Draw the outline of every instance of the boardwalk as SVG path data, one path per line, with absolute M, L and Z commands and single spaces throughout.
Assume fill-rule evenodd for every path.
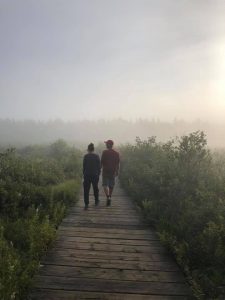
M 188 299 L 189 290 L 180 271 L 175 263 L 161 245 L 156 234 L 142 223 L 131 201 L 120 188 L 116 187 L 111 207 L 105 207 L 105 198 L 101 194 L 99 207 L 95 207 L 93 199 L 90 199 L 90 207 L 88 211 L 83 211 L 83 201 L 82 197 L 60 226 L 58 238 L 53 248 L 42 263 L 43 265 L 36 279 L 35 288 L 32 294 L 32 299 L 51 300 L 93 299 L 136 300 Z

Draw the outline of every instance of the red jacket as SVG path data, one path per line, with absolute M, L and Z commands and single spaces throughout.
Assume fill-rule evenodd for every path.
M 118 171 L 119 167 L 120 160 L 119 153 L 113 149 L 107 149 L 103 151 L 101 158 L 101 164 L 103 171 L 103 176 L 115 176 Z

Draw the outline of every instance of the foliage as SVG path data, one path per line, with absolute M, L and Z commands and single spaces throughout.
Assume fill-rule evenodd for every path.
M 32 277 L 39 266 L 40 259 L 56 236 L 56 228 L 64 216 L 68 207 L 77 200 L 80 184 L 81 165 L 80 152 L 73 148 L 68 146 L 64 141 L 60 140 L 49 146 L 30 146 L 19 150 L 9 149 L 0 154 L 0 246 L 0 299 L 4 300 L 13 299 L 26 299 L 27 292 L 32 282 Z
M 203 132 L 194 132 L 188 136 L 184 136 L 179 139 L 171 140 L 166 143 L 157 143 L 154 137 L 143 141 L 137 137 L 136 146 L 128 145 L 121 148 L 123 158 L 120 179 L 124 187 L 137 202 L 150 224 L 156 226 L 162 240 L 174 254 L 177 260 L 189 278 L 197 298 L 215 299 L 220 296 L 225 296 L 224 288 L 225 284 L 225 171 L 225 160 L 219 155 L 212 154 L 207 148 L 207 142 Z

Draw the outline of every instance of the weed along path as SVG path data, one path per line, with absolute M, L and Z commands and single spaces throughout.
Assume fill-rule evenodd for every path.
M 190 291 L 181 272 L 176 264 L 160 243 L 156 234 L 142 223 L 141 218 L 130 200 L 119 186 L 116 186 L 111 207 L 106 207 L 105 197 L 101 193 L 99 206 L 95 208 L 93 199 L 91 195 L 89 209 L 85 212 L 82 195 L 79 201 L 64 220 L 59 228 L 58 237 L 54 245 L 42 262 L 42 266 L 35 280 L 35 285 L 30 299 L 53 300 L 91 299 L 136 300 L 189 299 Z

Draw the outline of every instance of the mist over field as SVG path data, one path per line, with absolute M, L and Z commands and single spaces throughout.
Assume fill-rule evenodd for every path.
M 134 143 L 136 138 L 146 139 L 152 136 L 156 136 L 158 141 L 164 142 L 177 136 L 181 136 L 196 131 L 200 130 L 205 132 L 208 142 L 208 146 L 212 148 L 225 148 L 225 124 L 215 124 L 201 121 L 187 122 L 180 120 L 174 120 L 173 122 L 153 121 L 141 119 L 134 122 L 121 119 L 117 119 L 109 121 L 105 120 L 93 121 L 82 121 L 66 122 L 61 120 L 47 121 L 49 122 L 23 121 L 0 120 L 0 146 L 22 146 L 30 144 L 46 144 L 51 143 L 58 139 L 63 139 L 67 142 L 83 149 L 88 143 L 93 142 L 96 144 L 101 143 L 108 139 L 113 139 L 116 145 L 128 143 Z
M 52 140 L 59 136 L 71 140 L 79 140 L 102 139 L 110 135 L 118 141 L 132 140 L 137 136 L 159 135 L 159 139 L 194 129 L 206 129 L 211 145 L 222 145 L 224 125 L 214 126 L 213 123 L 223 123 L 225 112 L 225 25 L 224 21 L 225 1 L 187 0 L 178 1 L 158 0 L 117 0 L 113 1 L 97 0 L 90 1 L 72 0 L 54 0 L 26 1 L 0 0 L 0 118 L 4 119 L 45 121 L 47 124 L 24 122 L 19 123 L 1 122 L 1 141 L 15 141 L 38 142 Z M 131 123 L 124 121 L 106 123 L 98 120 L 113 120 L 120 118 L 133 121 L 139 119 L 158 120 L 162 122 L 141 122 Z M 95 120 L 97 123 L 73 122 L 75 120 Z M 73 123 L 68 124 L 57 121 L 47 121 L 58 119 Z M 174 118 L 186 122 L 173 122 Z M 202 120 L 198 126 L 195 120 Z

